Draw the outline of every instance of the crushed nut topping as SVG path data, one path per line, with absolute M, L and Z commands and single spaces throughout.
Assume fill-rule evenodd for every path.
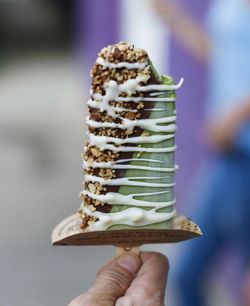
M 93 94 L 98 94 L 105 95 L 105 89 L 104 84 L 112 80 L 120 84 L 126 82 L 127 80 L 134 79 L 139 76 L 145 76 L 150 77 L 151 72 L 146 65 L 143 69 L 111 68 L 95 63 L 91 73 L 92 78 L 91 89 L 91 100 L 94 100 Z M 106 111 L 102 111 L 98 108 L 89 107 L 90 119 L 97 122 L 106 122 L 119 124 L 123 122 L 123 118 L 130 120 L 136 120 L 140 119 L 145 104 L 141 101 L 109 101 L 110 106 L 118 109 L 114 113 L 120 117 L 116 118 L 109 115 Z M 120 153 L 114 150 L 102 150 L 96 146 L 86 142 L 85 152 L 82 156 L 89 166 L 84 169 L 84 173 L 93 176 L 97 176 L 107 180 L 115 178 L 117 174 L 115 170 L 110 168 L 96 168 L 91 166 L 95 162 L 99 163 L 116 161 L 119 159 Z M 103 48 L 97 56 L 105 61 L 116 64 L 120 62 L 137 63 L 146 63 L 148 60 L 148 55 L 146 51 L 139 49 L 135 49 L 133 45 L 125 42 L 121 42 L 117 44 Z M 107 204 L 95 199 L 91 198 L 91 194 L 98 195 L 106 194 L 107 190 L 107 186 L 101 184 L 98 182 L 84 181 L 84 189 L 90 193 L 90 196 L 79 193 L 83 201 L 83 205 L 93 212 Z M 98 136 L 104 136 L 125 139 L 137 133 L 136 127 L 131 130 L 127 129 L 104 127 L 97 128 L 90 126 L 88 128 L 89 133 Z M 88 231 L 90 226 L 99 219 L 87 215 L 80 209 L 78 213 L 82 221 L 80 228 L 84 231 Z M 133 94 L 125 92 L 121 92 L 120 97 L 144 97 L 144 93 L 138 92 Z M 136 156 L 140 156 L 143 152 L 139 152 Z M 142 136 L 149 136 L 145 132 Z M 141 82 L 140 86 L 146 84 Z M 116 147 L 117 145 L 113 143 L 111 144 Z

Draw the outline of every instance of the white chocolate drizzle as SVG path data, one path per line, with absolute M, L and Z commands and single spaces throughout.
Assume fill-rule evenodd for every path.
M 86 121 L 89 126 L 97 128 L 103 127 L 107 127 L 124 129 L 133 130 L 133 128 L 137 126 L 138 127 L 152 131 L 157 132 L 166 132 L 170 133 L 175 132 L 177 128 L 175 124 L 167 125 L 158 125 L 161 124 L 175 122 L 176 118 L 176 116 L 173 116 L 169 117 L 153 119 L 149 119 L 131 120 L 124 118 L 123 119 L 124 123 L 120 124 L 109 122 L 100 122 L 94 121 L 90 119 L 88 116 Z
M 158 135 L 139 136 L 122 139 L 114 137 L 98 136 L 90 133 L 88 137 L 88 143 L 93 146 L 97 146 L 101 150 L 110 150 L 118 152 L 145 152 L 154 153 L 175 152 L 176 145 L 164 147 L 153 147 L 143 146 L 143 144 L 156 144 L 173 139 L 177 128 L 175 124 L 176 118 L 176 112 L 167 117 L 130 120 L 119 115 L 119 112 L 136 112 L 139 110 L 132 110 L 121 107 L 115 107 L 109 104 L 113 101 L 118 102 L 132 102 L 136 103 L 145 102 L 175 102 L 175 97 L 169 97 L 165 95 L 170 91 L 173 91 L 179 88 L 183 83 L 183 79 L 176 85 L 155 84 L 145 85 L 150 77 L 148 73 L 140 73 L 135 79 L 130 79 L 121 84 L 119 84 L 113 80 L 106 82 L 103 86 L 105 94 L 93 94 L 93 90 L 89 91 L 93 98 L 86 103 L 91 107 L 98 109 L 102 112 L 105 112 L 112 117 L 120 119 L 120 123 L 110 122 L 100 122 L 92 120 L 88 116 L 86 122 L 90 127 L 99 128 L 115 128 L 132 130 L 136 127 L 153 132 L 168 133 L 163 135 L 157 134 Z M 92 211 L 83 203 L 81 207 L 82 211 L 86 214 L 97 218 L 98 220 L 89 226 L 89 230 L 104 230 L 114 225 L 120 224 L 124 224 L 132 226 L 142 226 L 166 221 L 172 218 L 175 213 L 175 208 L 168 212 L 160 212 L 157 210 L 175 205 L 175 200 L 153 202 L 146 199 L 153 196 L 170 193 L 175 183 L 166 183 L 178 168 L 176 165 L 172 167 L 160 167 L 165 164 L 163 161 L 149 158 L 129 158 L 108 162 L 95 162 L 89 163 L 84 160 L 83 165 L 84 169 L 95 168 L 126 169 L 132 169 L 152 171 L 154 174 L 151 176 L 136 176 L 107 179 L 98 176 L 86 174 L 85 181 L 94 183 L 97 182 L 102 185 L 115 186 L 141 186 L 146 187 L 159 188 L 159 191 L 143 193 L 134 193 L 126 195 L 117 192 L 108 192 L 105 194 L 96 194 L 84 189 L 81 193 L 101 202 L 113 205 L 121 205 L 134 206 L 118 212 L 105 213 L 98 211 Z M 148 61 L 141 63 L 130 63 L 126 62 L 110 63 L 99 57 L 95 63 L 111 69 L 117 68 L 136 69 L 143 70 L 147 72 L 150 66 Z M 142 92 L 150 92 L 148 97 L 138 97 L 133 95 Z M 159 112 L 165 110 L 162 108 L 147 108 L 143 111 L 154 111 Z M 138 162 L 146 162 L 150 165 L 139 165 Z M 130 97 L 122 97 L 121 94 L 125 92 Z M 160 173 L 165 173 L 171 175 L 169 176 L 161 176 Z M 149 210 L 142 209 L 142 207 L 153 208 Z M 129 163 L 134 161 L 138 163 L 135 165 Z M 130 146 L 126 144 L 136 144 L 136 146 Z
M 114 225 L 119 224 L 126 224 L 132 226 L 143 226 L 156 223 L 162 222 L 171 219 L 176 213 L 175 209 L 168 213 L 157 212 L 156 209 L 153 209 L 148 211 L 141 209 L 138 207 L 132 207 L 122 211 L 114 213 L 110 213 L 108 214 L 97 211 L 93 213 L 86 207 L 82 207 L 83 211 L 88 215 L 97 217 L 99 220 L 92 225 L 88 227 L 90 231 L 95 230 L 101 230 L 106 229 Z
M 145 143 L 159 143 L 165 140 L 172 139 L 174 136 L 174 134 L 162 135 L 154 135 L 146 137 L 139 136 L 123 139 L 112 137 L 102 136 L 98 136 L 91 134 L 90 133 L 88 140 L 89 144 L 93 145 L 97 145 L 98 143 L 98 147 L 102 150 L 108 149 L 110 150 L 124 152 L 171 152 L 176 150 L 176 145 L 170 147 L 162 148 L 148 148 L 141 146 L 141 144 Z M 125 143 L 138 144 L 140 145 L 136 147 L 124 146 L 119 146 L 122 144 L 127 144 Z M 109 143 L 114 143 L 115 145 L 111 144 Z
M 160 153 L 173 152 L 176 150 L 177 146 L 175 145 L 170 147 L 162 148 L 149 148 L 140 146 L 140 147 L 121 146 L 117 147 L 116 146 L 107 144 L 105 147 L 101 147 L 101 148 L 114 151 L 121 152 L 148 152 L 155 153 L 159 152 Z
M 142 196 L 152 196 L 158 194 L 168 193 L 169 191 L 156 192 L 150 193 L 134 194 L 126 195 L 114 193 L 110 192 L 104 195 L 97 195 L 83 189 L 82 194 L 87 195 L 97 200 L 113 205 L 125 205 L 143 207 L 155 207 L 155 202 L 153 205 L 151 201 L 138 200 L 134 199 L 135 197 Z M 170 206 L 174 204 L 175 200 L 171 201 L 161 202 L 159 202 L 157 204 L 156 210 L 161 208 Z
M 172 187 L 176 184 L 174 183 L 161 183 L 143 182 L 139 180 L 148 180 L 157 181 L 161 179 L 166 179 L 169 177 L 149 177 L 151 176 L 146 177 L 142 176 L 143 177 L 128 177 L 109 179 L 105 180 L 104 178 L 90 175 L 85 175 L 85 180 L 88 181 L 94 182 L 98 182 L 103 185 L 118 186 L 122 185 L 131 186 L 135 186 L 154 187 Z
M 102 168 L 121 169 L 132 169 L 145 170 L 149 170 L 159 172 L 175 172 L 178 168 L 177 164 L 176 166 L 172 168 L 156 167 L 143 166 L 126 164 L 127 165 L 120 165 L 114 162 L 110 162 L 102 163 L 93 162 L 91 165 L 91 167 L 96 168 Z M 83 163 L 83 167 L 86 169 L 90 168 L 90 166 L 84 159 Z
M 149 66 L 148 62 L 139 63 L 135 63 L 121 62 L 117 63 L 117 64 L 105 61 L 102 57 L 98 57 L 96 61 L 96 63 L 101 65 L 110 69 L 117 68 L 123 68 L 123 67 L 127 69 L 143 69 L 147 67 L 149 68 Z

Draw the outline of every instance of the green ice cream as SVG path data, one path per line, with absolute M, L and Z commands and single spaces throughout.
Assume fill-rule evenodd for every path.
M 151 193 L 161 191 L 167 191 L 169 192 L 150 196 L 139 196 L 135 199 L 152 202 L 152 207 L 140 207 L 146 210 L 151 210 L 154 206 L 154 202 L 170 201 L 174 201 L 174 186 L 170 187 L 159 187 L 121 186 L 118 192 L 124 195 L 147 193 Z M 158 163 L 146 161 L 140 161 L 140 159 L 150 159 L 164 162 L 160 166 L 168 168 L 175 168 L 175 159 L 174 152 L 160 153 L 151 152 L 153 153 L 144 152 L 138 156 L 136 151 L 131 158 L 138 159 L 138 161 L 131 161 L 130 164 L 148 167 L 160 167 Z M 174 183 L 174 177 L 175 173 L 174 171 L 169 173 L 156 171 L 132 169 L 126 171 L 126 177 L 136 177 L 140 176 L 147 177 L 159 177 L 159 182 L 166 183 Z M 156 102 L 154 106 L 149 118 L 152 119 L 171 116 L 175 116 L 175 102 Z M 141 228 L 171 228 L 173 225 L 173 218 L 169 219 L 169 220 L 142 226 L 134 226 L 122 224 L 112 226 L 108 229 Z M 174 85 L 174 79 L 166 75 L 160 76 L 150 61 L 151 70 L 160 82 L 167 85 Z M 175 145 L 175 138 L 173 138 L 154 144 L 142 144 L 143 147 L 159 148 L 164 147 L 171 147 Z M 113 205 L 111 212 L 117 212 L 131 207 L 131 205 Z M 148 130 L 143 130 L 142 132 L 150 135 L 165 135 L 171 133 L 155 132 Z M 163 97 L 169 97 L 176 98 L 175 91 L 171 90 L 160 96 Z M 158 212 L 171 212 L 174 210 L 174 206 L 172 205 L 168 207 L 159 209 Z M 154 109 L 162 109 L 162 111 L 154 111 Z M 139 180 L 142 181 L 146 181 L 150 182 L 153 180 Z
M 91 98 L 88 103 L 90 115 L 87 119 L 89 134 L 84 154 L 84 169 L 85 177 L 84 188 L 81 194 L 83 198 L 83 203 L 79 212 L 83 222 L 81 228 L 87 230 L 124 229 L 141 228 L 172 228 L 175 211 L 174 206 L 174 176 L 177 168 L 174 161 L 176 120 L 175 103 L 176 96 L 175 92 L 181 85 L 182 81 L 176 86 L 172 77 L 159 75 L 153 66 L 146 52 L 140 49 L 135 49 L 133 45 L 124 42 L 105 48 L 99 54 L 92 72 Z

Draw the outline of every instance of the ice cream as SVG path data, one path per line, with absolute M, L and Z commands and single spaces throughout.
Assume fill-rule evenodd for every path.
M 92 79 L 90 94 L 90 99 L 87 104 L 89 109 L 89 116 L 86 121 L 88 126 L 88 139 L 85 146 L 83 155 L 84 185 L 80 195 L 83 201 L 78 212 L 82 222 L 80 227 L 84 231 L 90 231 L 112 229 L 150 228 L 171 228 L 175 209 L 174 187 L 175 183 L 174 178 L 177 167 L 174 162 L 176 121 L 175 101 L 176 99 L 175 90 L 181 86 L 183 79 L 176 85 L 171 77 L 159 75 L 154 68 L 145 50 L 135 48 L 132 44 L 121 42 L 103 49 L 99 54 L 91 73 Z

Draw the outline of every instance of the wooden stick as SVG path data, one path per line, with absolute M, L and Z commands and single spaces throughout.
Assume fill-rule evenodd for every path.
M 124 254 L 129 253 L 133 253 L 137 255 L 139 255 L 140 252 L 139 247 L 139 246 L 135 247 L 117 247 L 116 250 L 116 257 L 118 257 Z

